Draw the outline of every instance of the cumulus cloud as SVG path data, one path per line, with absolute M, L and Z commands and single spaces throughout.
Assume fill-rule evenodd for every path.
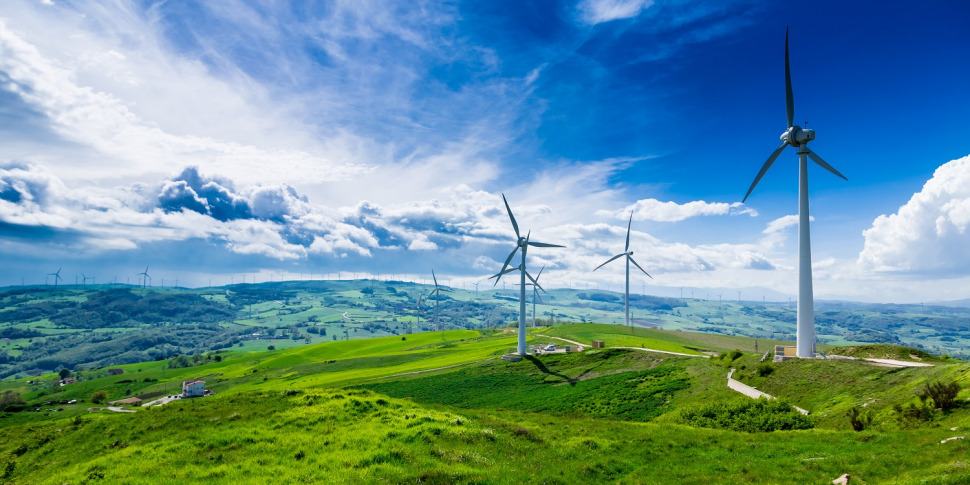
M 970 268 L 970 230 L 970 155 L 944 164 L 935 171 L 933 177 L 894 214 L 881 215 L 874 220 L 871 227 L 862 232 L 866 242 L 857 260 L 867 267 L 879 271 L 892 271 L 945 274 L 964 273 Z
M 627 219 L 632 211 L 634 220 L 641 221 L 648 220 L 662 222 L 678 222 L 692 217 L 712 215 L 738 215 L 747 214 L 753 217 L 757 216 L 757 212 L 739 202 L 732 203 L 697 201 L 692 201 L 682 204 L 671 201 L 662 201 L 652 198 L 639 200 L 632 205 L 616 211 L 600 210 L 595 214 L 620 219 Z
M 635 17 L 654 4 L 654 0 L 582 0 L 577 7 L 581 21 L 586 23 L 592 25 L 610 21 Z

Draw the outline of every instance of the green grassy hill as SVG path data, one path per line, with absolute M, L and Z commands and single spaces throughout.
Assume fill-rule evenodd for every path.
M 968 440 L 940 441 L 965 434 L 970 422 L 969 393 L 963 390 L 951 410 L 932 410 L 920 419 L 904 416 L 925 382 L 954 381 L 970 386 L 970 363 L 944 359 L 927 368 L 892 369 L 855 361 L 796 360 L 764 366 L 754 352 L 727 353 L 732 347 L 752 348 L 754 339 L 640 329 L 601 325 L 570 325 L 531 332 L 530 345 L 553 341 L 552 336 L 577 341 L 605 339 L 609 348 L 569 354 L 543 354 L 513 363 L 498 358 L 515 346 L 515 333 L 465 330 L 325 343 L 272 351 L 232 350 L 210 355 L 185 367 L 174 359 L 123 365 L 124 375 L 107 375 L 104 370 L 81 372 L 79 382 L 62 387 L 53 385 L 54 376 L 0 382 L 0 391 L 22 396 L 28 402 L 0 414 L 0 483 L 131 483 L 143 481 L 225 483 L 507 483 L 511 480 L 530 483 L 826 483 L 846 472 L 858 483 L 966 483 L 970 478 L 965 462 Z M 725 412 L 749 412 L 732 418 L 784 430 L 786 410 L 752 411 L 751 400 L 726 388 L 727 369 L 738 368 L 743 379 L 765 391 L 812 411 L 808 429 L 751 433 L 678 424 L 727 422 Z M 102 410 L 88 400 L 94 391 L 107 390 L 109 399 L 176 392 L 180 380 L 200 377 L 217 394 L 123 414 Z M 866 431 L 852 431 L 845 413 L 855 406 L 875 416 Z M 638 347 L 638 341 L 698 355 L 690 357 L 610 346 Z M 696 420 L 707 413 L 714 419 Z

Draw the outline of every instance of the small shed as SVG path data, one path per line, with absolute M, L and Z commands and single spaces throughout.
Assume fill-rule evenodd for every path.
M 605 346 L 604 341 L 594 340 L 592 342 L 592 347 L 595 348 L 604 348 Z
M 205 381 L 201 379 L 185 380 L 182 385 L 183 397 L 201 397 L 205 395 Z

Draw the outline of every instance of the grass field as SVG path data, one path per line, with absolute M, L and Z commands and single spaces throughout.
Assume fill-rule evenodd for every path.
M 0 391 L 18 392 L 41 411 L 0 412 L 0 481 L 15 483 L 134 483 L 143 481 L 229 483 L 510 483 L 827 483 L 845 472 L 853 475 L 853 483 L 968 483 L 968 440 L 940 441 L 963 434 L 970 421 L 964 390 L 958 406 L 914 427 L 893 425 L 893 404 L 914 399 L 914 390 L 929 379 L 952 379 L 970 386 L 970 364 L 950 359 L 931 368 L 890 369 L 853 361 L 790 361 L 774 365 L 768 375 L 757 374 L 759 354 L 750 351 L 731 361 L 616 349 L 591 349 L 581 353 L 540 355 L 513 364 L 497 358 L 515 344 L 515 333 L 464 330 L 359 340 L 339 341 L 272 351 L 228 351 L 193 367 L 171 368 L 168 360 L 125 365 L 123 375 L 109 375 L 103 370 L 81 372 L 79 383 L 52 390 L 53 376 L 0 382 Z M 736 401 L 740 397 L 724 385 L 728 367 L 738 368 L 746 382 L 813 411 L 815 429 L 750 433 L 676 425 L 666 418 L 697 404 Z M 89 412 L 88 395 L 106 389 L 110 398 L 174 391 L 182 379 L 204 377 L 215 396 L 179 401 L 134 413 Z M 671 348 L 722 351 L 754 343 L 738 337 L 638 329 L 632 338 Z M 621 326 L 567 325 L 530 333 L 530 342 L 540 342 L 543 333 L 579 341 L 590 338 L 622 343 L 630 330 Z M 848 429 L 845 409 L 873 400 L 877 418 L 871 429 L 859 433 Z M 42 404 L 74 398 L 83 401 L 75 405 Z

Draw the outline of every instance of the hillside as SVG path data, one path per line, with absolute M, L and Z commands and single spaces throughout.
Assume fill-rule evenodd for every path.
M 517 320 L 517 294 L 510 290 L 467 291 L 458 289 L 443 296 L 435 316 L 434 304 L 427 299 L 428 286 L 410 283 L 356 280 L 352 281 L 290 281 L 196 289 L 176 288 L 141 288 L 119 285 L 8 288 L 0 294 L 0 378 L 29 375 L 61 368 L 93 368 L 197 354 L 221 349 L 262 350 L 272 345 L 276 349 L 326 342 L 418 333 L 439 329 L 484 329 L 508 326 Z M 878 343 L 910 346 L 937 355 L 970 358 L 970 310 L 936 306 L 817 302 L 818 340 L 824 350 L 826 345 L 855 346 Z M 743 336 L 756 338 L 762 351 L 775 342 L 794 339 L 795 314 L 788 304 L 714 301 L 631 295 L 632 318 L 639 327 L 665 331 L 685 331 L 709 333 L 710 338 Z M 548 292 L 536 307 L 537 321 L 580 324 L 588 322 L 621 323 L 623 318 L 622 295 L 608 291 L 556 289 Z M 746 339 L 747 347 L 733 346 L 754 351 L 754 341 Z
M 926 381 L 951 379 L 970 386 L 970 363 L 944 359 L 927 368 L 894 369 L 853 361 L 790 361 L 771 365 L 773 371 L 760 375 L 758 354 L 726 351 L 732 346 L 751 347 L 754 340 L 716 335 L 572 324 L 530 333 L 530 344 L 588 338 L 605 339 L 609 348 L 570 354 L 541 354 L 516 363 L 497 359 L 515 345 L 515 333 L 467 330 L 324 343 L 272 351 L 224 350 L 183 366 L 172 359 L 123 365 L 124 374 L 110 375 L 103 370 L 79 372 L 79 383 L 56 387 L 54 375 L 0 382 L 0 391 L 21 395 L 28 403 L 0 414 L 0 479 L 15 483 L 67 483 L 124 482 L 150 476 L 157 480 L 220 483 L 311 482 L 332 483 L 416 482 L 427 483 L 504 483 L 513 476 L 530 483 L 622 482 L 627 483 L 825 483 L 844 473 L 853 474 L 853 483 L 959 483 L 970 479 L 970 473 L 958 458 L 967 453 L 967 440 L 940 441 L 965 434 L 970 418 L 964 390 L 955 407 L 914 420 L 895 411 L 895 404 L 920 402 L 916 394 Z M 107 390 L 108 399 L 174 393 L 182 379 L 203 377 L 216 395 L 122 413 L 89 410 L 94 391 Z M 749 407 L 756 402 L 727 389 L 723 378 L 732 366 L 761 389 L 813 411 L 806 422 L 783 406 L 767 411 Z M 731 408 L 777 431 L 751 433 L 681 424 L 698 414 Z M 866 431 L 852 432 L 845 410 L 875 400 L 874 419 Z M 632 343 L 632 338 L 695 351 L 695 357 L 609 347 Z

